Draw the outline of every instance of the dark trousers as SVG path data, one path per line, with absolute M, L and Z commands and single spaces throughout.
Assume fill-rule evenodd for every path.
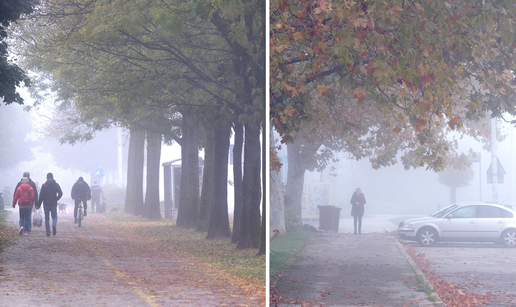
M 83 203 L 84 213 L 87 209 L 87 200 L 75 199 L 74 215 L 74 219 L 77 219 L 78 210 L 81 200 Z
M 358 233 L 361 233 L 362 219 L 362 215 L 355 215 L 353 216 L 354 220 L 354 233 L 357 233 L 357 221 L 358 223 Z
M 95 207 L 97 207 L 97 213 L 99 212 L 100 204 L 100 198 L 96 199 L 95 200 L 92 196 L 91 203 L 91 212 L 94 213 L 95 211 Z
M 57 226 L 57 205 L 45 205 L 43 206 L 44 210 L 45 222 L 46 235 L 50 235 L 50 215 L 52 218 L 52 226 Z

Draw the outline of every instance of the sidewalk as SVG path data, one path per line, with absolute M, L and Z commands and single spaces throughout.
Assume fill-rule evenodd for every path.
M 392 231 L 397 229 L 398 225 L 393 224 L 390 220 L 400 217 L 396 215 L 380 215 L 378 216 L 368 217 L 364 217 L 362 221 L 362 233 L 379 233 L 383 234 L 386 228 L 387 230 Z M 354 233 L 353 218 L 349 217 L 344 218 L 341 217 L 339 221 L 339 233 Z M 303 220 L 303 224 L 308 224 L 313 226 L 317 228 L 319 227 L 319 219 L 312 219 L 310 220 Z M 343 215 L 341 212 L 341 216 Z
M 288 299 L 288 303 L 277 305 L 282 307 L 291 306 L 381 306 L 385 307 L 412 306 L 445 306 L 434 292 L 430 294 L 435 301 L 428 300 L 430 295 L 420 289 L 434 289 L 395 238 L 384 234 L 384 229 L 395 230 L 396 226 L 389 222 L 389 217 L 376 217 L 363 219 L 362 235 L 353 235 L 353 219 L 340 219 L 339 233 L 325 232 L 319 232 L 310 239 L 298 255 L 296 260 L 285 270 L 280 273 L 278 279 L 271 283 L 277 287 L 280 296 Z M 318 228 L 318 221 L 315 221 L 316 225 L 312 225 Z M 308 301 L 311 305 L 304 305 Z

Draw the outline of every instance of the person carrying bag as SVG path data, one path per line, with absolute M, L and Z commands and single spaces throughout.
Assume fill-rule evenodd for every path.
M 33 226 L 37 227 L 41 227 L 42 225 L 42 220 L 43 222 L 42 216 L 40 210 L 36 210 L 36 211 L 33 217 Z

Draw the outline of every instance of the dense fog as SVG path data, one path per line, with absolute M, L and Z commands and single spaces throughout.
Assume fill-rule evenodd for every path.
M 4 133 L 1 140 L 2 144 L 2 159 L 9 159 L 10 155 L 19 155 L 21 151 L 27 151 L 32 154 L 24 157 L 13 163 L 0 165 L 0 182 L 1 192 L 5 194 L 4 203 L 9 203 L 13 193 L 13 189 L 20 180 L 24 171 L 29 171 L 32 179 L 40 187 L 46 180 L 46 174 L 52 171 L 55 180 L 59 183 L 64 193 L 62 201 L 71 203 L 70 192 L 72 186 L 81 175 L 90 186 L 95 181 L 105 187 L 120 187 L 124 185 L 127 154 L 126 135 L 124 131 L 117 128 L 110 129 L 96 133 L 94 139 L 85 143 L 67 144 L 60 144 L 58 140 L 48 136 L 48 129 L 51 129 L 53 120 L 48 119 L 48 110 L 44 108 L 38 109 L 33 109 L 29 112 L 23 111 L 23 107 L 19 105 L 1 105 L 2 116 L 0 118 L 4 125 L 9 125 L 15 127 L 12 133 Z M 100 169 L 104 170 L 103 175 L 94 172 Z M 22 128 L 30 127 L 30 129 L 20 129 Z
M 0 159 L 6 163 L 0 163 L 0 193 L 4 193 L 4 204 L 9 204 L 12 199 L 13 190 L 25 171 L 30 171 L 31 179 L 40 186 L 46 181 L 46 173 L 52 172 L 56 181 L 60 184 L 64 194 L 61 202 L 71 203 L 70 192 L 73 185 L 81 175 L 90 186 L 95 180 L 100 184 L 106 195 L 108 203 L 116 203 L 120 204 L 124 202 L 127 171 L 128 135 L 127 131 L 116 127 L 96 132 L 94 137 L 91 141 L 73 144 L 60 144 L 57 139 L 48 136 L 48 130 L 52 128 L 51 107 L 43 106 L 37 109 L 33 108 L 30 112 L 24 111 L 24 107 L 17 104 L 1 105 L 0 112 L 0 122 L 5 128 L 0 136 Z M 175 143 L 169 146 L 163 145 L 161 155 L 161 163 L 181 159 L 181 147 Z M 232 188 L 229 193 L 229 210 L 233 209 Z M 104 171 L 104 176 L 98 178 L 94 171 L 100 168 Z M 163 169 L 160 167 L 160 186 L 163 186 Z M 163 189 L 160 189 L 160 199 L 163 200 Z M 26 101 L 30 101 L 30 97 L 24 92 Z
M 367 159 L 357 161 L 345 153 L 337 153 L 340 162 L 330 164 L 323 172 L 306 172 L 305 176 L 303 196 L 303 218 L 317 217 L 317 204 L 330 205 L 342 208 L 341 217 L 349 217 L 351 208 L 350 201 L 352 194 L 356 188 L 361 188 L 366 198 L 366 205 L 365 216 L 380 215 L 428 215 L 450 204 L 450 188 L 439 182 L 437 173 L 433 171 L 428 171 L 424 168 L 405 170 L 401 164 L 374 170 Z M 467 187 L 457 187 L 456 192 L 456 202 L 480 201 L 487 202 L 493 202 L 493 185 L 487 183 L 487 171 L 491 163 L 491 152 L 483 150 L 481 144 L 472 139 L 466 137 L 459 141 L 459 147 L 458 152 L 467 154 L 470 149 L 474 152 L 480 152 L 481 163 L 475 162 L 471 164 L 471 169 L 475 174 Z M 513 175 L 516 164 L 511 158 L 514 154 L 516 138 L 513 134 L 514 129 L 505 124 L 504 129 L 506 136 L 505 141 L 497 143 L 497 156 L 505 171 L 504 182 L 497 184 L 498 202 L 510 205 L 516 205 L 516 198 Z M 286 150 L 281 150 L 280 155 L 282 162 L 286 163 Z M 282 180 L 286 183 L 286 164 L 282 169 Z

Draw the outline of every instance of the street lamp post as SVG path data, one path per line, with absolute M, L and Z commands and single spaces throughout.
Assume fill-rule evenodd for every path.
M 497 128 L 496 124 L 496 120 L 495 118 L 491 118 L 491 145 L 492 161 L 491 165 L 492 169 L 492 180 L 493 198 L 493 202 L 498 204 L 498 162 L 496 148 L 496 128 Z
M 482 193 L 481 182 L 481 152 L 479 152 L 475 154 L 475 157 L 469 157 L 470 162 L 474 163 L 477 162 L 479 163 L 479 201 L 482 201 L 482 196 L 481 198 Z

